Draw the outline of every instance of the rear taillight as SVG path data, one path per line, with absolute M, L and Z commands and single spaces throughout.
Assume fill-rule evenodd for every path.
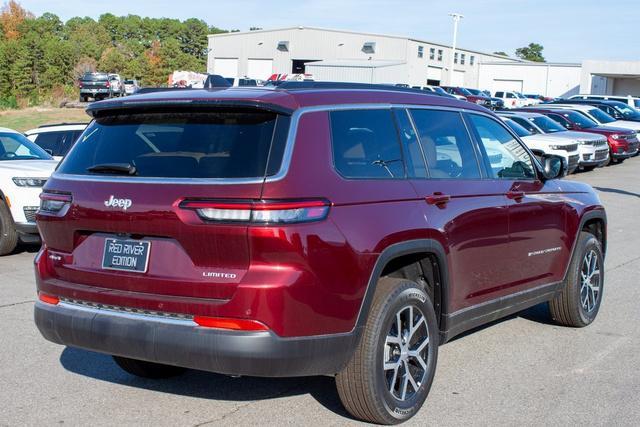
M 234 222 L 264 224 L 285 224 L 310 222 L 323 220 L 327 217 L 331 203 L 326 200 L 275 201 L 260 201 L 244 202 L 188 200 L 180 203 L 182 209 L 194 210 L 202 220 L 217 222 Z
M 108 80 L 105 84 L 105 85 L 108 89 L 110 87 L 110 83 Z
M 64 215 L 66 212 L 72 201 L 72 197 L 70 194 L 56 193 L 48 193 L 44 192 L 40 194 L 40 204 L 39 213 L 51 214 L 58 215 Z
M 57 305 L 59 302 L 59 298 L 55 296 L 49 295 L 45 293 L 39 291 L 38 296 L 39 300 L 45 303 L 53 305 Z

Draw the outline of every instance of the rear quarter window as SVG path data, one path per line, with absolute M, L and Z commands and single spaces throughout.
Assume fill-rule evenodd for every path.
M 135 166 L 135 176 L 161 178 L 260 178 L 278 171 L 281 164 L 284 146 L 290 118 L 268 111 L 249 109 L 222 109 L 208 112 L 183 111 L 169 112 L 142 112 L 98 118 L 85 130 L 60 166 L 59 173 L 89 175 L 91 166 L 110 164 L 126 164 Z M 270 158 L 273 145 L 273 154 Z
M 347 178 L 398 179 L 403 179 L 405 175 L 404 164 L 396 127 L 390 109 L 382 110 L 356 110 L 336 111 L 330 112 L 333 157 L 335 167 L 339 174 Z

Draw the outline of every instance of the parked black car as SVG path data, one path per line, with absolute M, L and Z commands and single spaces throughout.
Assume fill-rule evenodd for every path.
M 80 91 L 80 95 L 79 100 L 82 102 L 87 102 L 90 97 L 97 101 L 103 99 L 111 97 L 113 93 L 111 86 L 110 78 L 109 74 L 97 72 L 95 73 L 86 73 L 79 79 L 78 84 Z
M 493 97 L 488 95 L 487 95 L 486 91 L 482 91 L 478 89 L 475 89 L 467 88 L 468 91 L 475 95 L 481 96 L 485 96 L 489 98 L 490 98 L 490 109 L 495 110 L 504 109 L 504 102 L 502 99 Z

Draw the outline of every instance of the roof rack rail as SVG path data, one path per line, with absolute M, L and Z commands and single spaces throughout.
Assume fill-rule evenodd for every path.
M 45 124 L 38 126 L 38 128 L 51 127 L 63 126 L 78 125 L 86 125 L 89 123 L 87 122 L 60 122 L 62 123 L 49 124 Z
M 343 82 L 317 81 L 286 81 L 275 87 L 275 90 L 293 90 L 316 89 L 353 89 L 376 90 L 395 91 L 400 92 L 417 93 L 426 95 L 443 96 L 439 94 L 421 89 L 396 86 L 389 84 L 355 83 Z
M 159 92 L 177 91 L 184 90 L 193 90 L 193 88 L 189 87 L 143 87 L 134 93 L 137 94 L 141 94 Z

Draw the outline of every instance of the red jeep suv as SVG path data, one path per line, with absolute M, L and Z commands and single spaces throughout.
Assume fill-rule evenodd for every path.
M 412 418 L 425 401 L 434 377 L 439 345 L 464 331 L 546 301 L 553 317 L 560 324 L 581 328 L 595 320 L 603 295 L 606 216 L 598 197 L 587 184 L 560 180 L 567 166 L 556 156 L 537 158 L 499 118 L 480 106 L 425 93 L 370 85 L 341 85 L 302 82 L 267 88 L 165 91 L 94 103 L 86 110 L 94 119 L 43 189 L 37 220 L 44 244 L 35 261 L 38 296 L 34 319 L 42 335 L 52 342 L 113 355 L 118 365 L 131 374 L 155 378 L 177 375 L 186 367 L 233 375 L 277 377 L 319 375 L 335 376 L 339 396 L 350 413 L 364 421 L 393 424 Z

